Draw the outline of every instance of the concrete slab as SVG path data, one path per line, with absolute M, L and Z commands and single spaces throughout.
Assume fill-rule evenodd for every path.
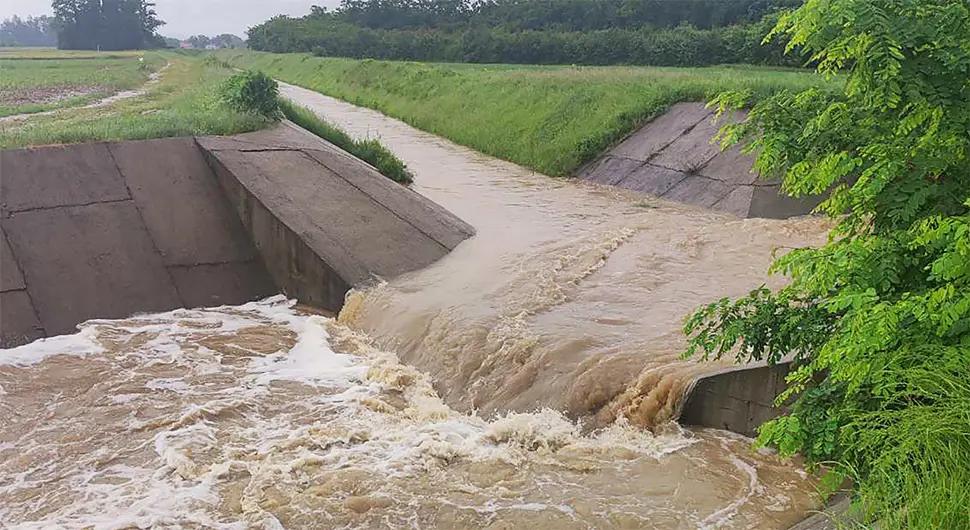
M 429 265 L 447 253 L 448 249 L 404 220 L 388 209 L 306 154 L 296 151 L 265 151 L 253 152 L 217 151 L 212 154 L 254 195 L 289 228 L 301 236 L 310 248 L 352 285 L 373 281 L 378 278 L 391 278 Z
M 643 161 L 610 155 L 605 157 L 589 168 L 582 177 L 583 179 L 603 184 L 611 185 L 615 185 L 622 181 L 638 168 L 643 165 Z
M 645 161 L 651 158 L 703 120 L 709 120 L 713 115 L 713 111 L 706 108 L 705 104 L 701 103 L 688 102 L 675 104 L 664 114 L 649 123 L 622 142 L 611 153 L 615 155 Z
M 648 164 L 644 164 L 621 181 L 616 184 L 618 187 L 649 194 L 656 196 L 661 196 L 689 176 L 684 173 Z
M 105 144 L 84 144 L 61 147 L 47 147 L 42 150 L 28 149 L 4 150 L 0 159 L 0 194 L 3 212 L 7 213 L 31 209 L 79 205 L 97 202 L 122 200 L 130 198 L 124 182 Z
M 735 188 L 729 184 L 694 175 L 688 177 L 681 181 L 661 196 L 666 199 L 697 205 L 706 208 L 710 208 L 729 194 Z
M 649 160 L 652 164 L 690 173 L 695 173 L 714 158 L 720 151 L 720 147 L 710 142 L 721 126 L 713 124 L 711 119 L 707 118 L 700 121 L 696 126 L 662 150 Z
M 240 305 L 248 302 L 265 298 L 279 293 L 261 261 L 252 261 L 243 263 L 228 263 L 169 268 L 172 278 L 185 306 L 190 308 L 203 307 L 212 307 L 224 305 Z
M 755 156 L 742 154 L 737 146 L 722 152 L 720 146 L 711 142 L 724 123 L 740 121 L 746 117 L 746 111 L 734 112 L 713 123 L 714 112 L 701 103 L 684 103 L 673 106 L 669 112 L 646 125 L 615 148 L 579 171 L 578 176 L 585 179 L 730 213 L 743 217 L 781 218 L 807 214 L 819 201 L 800 201 L 779 195 L 777 183 L 762 180 L 752 171 Z M 648 159 L 642 165 L 639 159 Z
M 306 154 L 342 178 L 375 201 L 442 245 L 450 250 L 475 233 L 474 228 L 423 196 L 404 186 L 384 177 L 375 169 L 363 162 L 328 144 L 326 150 L 303 150 Z
M 284 121 L 275 127 L 269 129 L 227 137 L 216 136 L 198 137 L 197 141 L 202 148 L 208 151 L 221 151 L 225 150 L 246 151 L 279 150 L 319 149 L 324 141 L 318 137 L 311 134 L 289 121 Z
M 788 530 L 840 530 L 848 528 L 859 528 L 860 517 L 852 513 L 850 496 L 846 494 L 841 494 L 833 498 L 821 512 L 812 515 Z M 868 527 L 877 530 L 879 525 Z
M 45 336 L 45 332 L 38 321 L 29 296 L 25 290 L 7 291 L 0 293 L 0 348 L 10 348 L 29 343 Z
M 133 202 L 125 201 L 18 213 L 5 220 L 4 225 L 12 250 L 23 268 L 28 291 L 43 325 L 49 335 L 72 333 L 79 322 L 94 318 L 123 318 L 137 312 L 162 311 L 179 307 L 181 302 Z
M 740 147 L 735 146 L 720 152 L 698 172 L 702 176 L 738 185 L 754 185 L 760 177 L 753 170 L 755 155 L 741 153 Z
M 750 208 L 754 190 L 754 186 L 737 186 L 726 196 L 712 206 L 711 208 L 716 211 L 721 211 L 733 214 L 743 218 L 747 218 Z
M 25 289 L 26 287 L 21 271 L 10 249 L 4 232 L 0 224 L 0 292 L 15 290 Z
M 256 252 L 243 227 L 225 199 L 224 194 L 201 152 L 192 138 L 169 139 L 111 143 L 109 148 L 121 173 L 127 181 L 130 191 L 156 246 L 161 253 L 166 265 L 185 265 L 253 260 Z
M 303 237 L 285 224 L 252 193 L 220 162 L 215 154 L 209 152 L 208 156 L 217 177 L 225 191 L 228 199 L 239 216 L 259 251 L 269 274 L 286 295 L 303 303 L 336 312 L 342 307 L 346 293 L 350 290 L 351 286 L 337 271 L 306 244 Z M 349 256 L 338 254 L 337 259 L 346 259 L 342 266 L 346 267 L 355 266 Z

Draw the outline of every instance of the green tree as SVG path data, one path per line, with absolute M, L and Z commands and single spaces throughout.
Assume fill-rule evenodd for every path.
M 46 16 L 21 18 L 16 15 L 0 22 L 0 43 L 5 46 L 42 46 L 47 47 L 56 46 L 57 40 L 53 25 L 53 18 Z
M 165 24 L 157 16 L 154 9 L 154 4 L 145 0 L 53 0 L 52 5 L 55 22 L 58 32 L 58 48 L 65 49 L 107 50 L 143 49 L 164 46 L 164 41 L 157 33 L 157 29 Z
M 802 8 L 781 18 L 773 34 L 788 38 L 788 48 L 801 47 L 826 75 L 841 77 L 845 89 L 836 94 L 816 90 L 779 94 L 755 105 L 746 121 L 721 131 L 725 143 L 741 142 L 758 154 L 756 168 L 764 175 L 783 177 L 783 190 L 794 196 L 829 194 L 818 210 L 837 221 L 826 246 L 795 250 L 776 260 L 771 272 L 789 275 L 791 283 L 776 294 L 762 287 L 743 299 L 718 301 L 689 316 L 685 330 L 691 337 L 688 354 L 776 362 L 793 355 L 795 367 L 780 403 L 793 400 L 789 413 L 761 427 L 759 442 L 829 465 L 828 485 L 854 478 L 857 505 L 870 520 L 881 519 L 883 528 L 970 529 L 970 313 L 970 2 L 966 0 L 808 0 Z M 716 99 L 721 111 L 746 104 L 746 94 L 732 93 Z
M 188 38 L 187 41 L 191 44 L 193 48 L 198 49 L 205 49 L 211 43 L 211 39 L 204 35 L 196 35 Z

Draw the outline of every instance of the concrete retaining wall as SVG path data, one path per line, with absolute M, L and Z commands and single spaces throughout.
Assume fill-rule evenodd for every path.
M 0 229 L 3 233 L 0 341 L 5 348 L 41 337 L 74 332 L 76 324 L 92 318 L 120 318 L 139 312 L 170 310 L 174 308 L 241 303 L 276 292 L 242 226 L 230 210 L 192 138 L 7 150 L 0 152 Z
M 808 213 L 818 204 L 818 200 L 797 200 L 781 194 L 780 183 L 762 180 L 752 170 L 755 157 L 742 154 L 737 147 L 724 151 L 712 141 L 722 124 L 713 122 L 714 112 L 701 103 L 678 103 L 665 114 L 638 130 L 601 158 L 581 169 L 578 176 L 583 179 L 734 214 L 741 217 L 785 218 Z M 737 113 L 727 118 L 735 121 L 744 117 Z
M 388 180 L 368 165 L 292 125 L 285 124 L 276 129 L 232 138 L 186 138 L 87 144 L 0 151 L 0 347 L 10 347 L 43 337 L 74 332 L 77 323 L 96 318 L 123 318 L 139 312 L 165 311 L 176 308 L 240 304 L 283 291 L 303 302 L 337 311 L 350 287 L 409 272 L 434 262 L 472 233 L 466 224 L 409 190 Z
M 777 416 L 781 411 L 773 406 L 775 399 L 786 387 L 785 378 L 790 371 L 790 364 L 785 363 L 772 366 L 744 367 L 700 378 L 691 385 L 687 392 L 680 416 L 680 424 L 709 427 L 723 429 L 753 437 L 757 434 L 756 430 L 759 425 Z
M 276 129 L 229 138 L 200 138 L 199 142 L 235 210 L 255 242 L 273 278 L 285 293 L 306 303 L 334 311 L 339 310 L 350 287 L 365 285 L 423 268 L 438 260 L 474 232 L 470 226 L 422 196 L 382 176 L 376 169 L 293 125 L 285 123 Z

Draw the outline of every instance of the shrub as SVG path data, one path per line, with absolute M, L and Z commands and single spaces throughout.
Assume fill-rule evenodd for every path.
M 357 141 L 350 137 L 347 133 L 335 126 L 322 120 L 314 113 L 308 109 L 295 105 L 287 100 L 281 100 L 280 105 L 283 114 L 290 120 L 312 133 L 373 166 L 383 175 L 399 183 L 407 185 L 413 182 L 413 174 L 409 171 L 404 163 L 376 139 Z
M 233 75 L 224 85 L 222 91 L 222 98 L 225 103 L 236 111 L 255 114 L 274 120 L 281 118 L 281 112 L 278 83 L 271 77 L 260 71 L 245 71 Z
M 760 443 L 777 447 L 784 454 L 803 453 L 811 464 L 825 464 L 831 469 L 825 485 L 834 487 L 851 477 L 865 524 L 879 520 L 881 529 L 970 530 L 970 279 L 970 69 L 970 4 L 965 0 L 810 0 L 794 13 L 783 15 L 773 34 L 788 38 L 788 47 L 802 46 L 822 74 L 842 80 L 842 93 L 810 89 L 801 93 L 781 92 L 754 105 L 746 121 L 726 126 L 720 136 L 728 143 L 744 142 L 747 151 L 757 153 L 756 169 L 760 174 L 783 177 L 782 189 L 793 196 L 829 195 L 817 209 L 837 222 L 825 246 L 792 250 L 777 260 L 771 270 L 792 280 L 776 293 L 763 288 L 737 300 L 723 299 L 693 313 L 685 328 L 691 339 L 689 353 L 778 362 L 791 353 L 796 366 L 778 403 L 795 398 L 788 412 L 760 428 Z M 745 93 L 725 93 L 716 99 L 720 111 L 748 105 Z

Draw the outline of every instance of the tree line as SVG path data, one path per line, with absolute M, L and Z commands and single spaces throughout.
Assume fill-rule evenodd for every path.
M 57 45 L 57 37 L 53 18 L 48 16 L 22 18 L 16 15 L 0 22 L 0 46 L 7 47 L 21 46 L 30 47 L 51 47 Z
M 145 0 L 53 0 L 52 5 L 57 33 L 57 46 L 61 49 L 90 50 L 122 50 L 164 47 L 164 40 L 158 35 L 157 29 L 165 23 L 159 20 L 154 9 L 154 4 Z
M 374 29 L 439 28 L 446 26 L 475 25 L 515 31 L 532 30 L 581 31 L 615 28 L 670 27 L 685 24 L 702 29 L 709 29 L 756 21 L 779 8 L 794 8 L 802 4 L 801 0 L 510 0 L 342 0 L 338 8 L 328 14 L 333 18 L 355 25 Z M 311 16 L 326 16 L 328 12 L 321 8 L 315 8 Z
M 221 34 L 211 37 L 204 35 L 194 35 L 185 40 L 191 45 L 193 49 L 206 49 L 210 46 L 218 49 L 225 48 L 246 48 L 246 41 L 235 34 Z M 166 47 L 171 48 L 180 48 L 182 43 L 180 39 L 165 37 L 164 39 Z
M 249 48 L 273 52 L 310 52 L 323 56 L 448 62 L 560 64 L 698 66 L 726 63 L 798 65 L 796 58 L 784 54 L 781 45 L 761 46 L 761 41 L 777 20 L 778 10 L 799 5 L 800 0 L 688 0 L 673 2 L 662 0 L 490 0 L 471 2 L 464 0 L 344 0 L 334 12 L 315 6 L 310 14 L 302 18 L 276 17 L 249 30 Z

